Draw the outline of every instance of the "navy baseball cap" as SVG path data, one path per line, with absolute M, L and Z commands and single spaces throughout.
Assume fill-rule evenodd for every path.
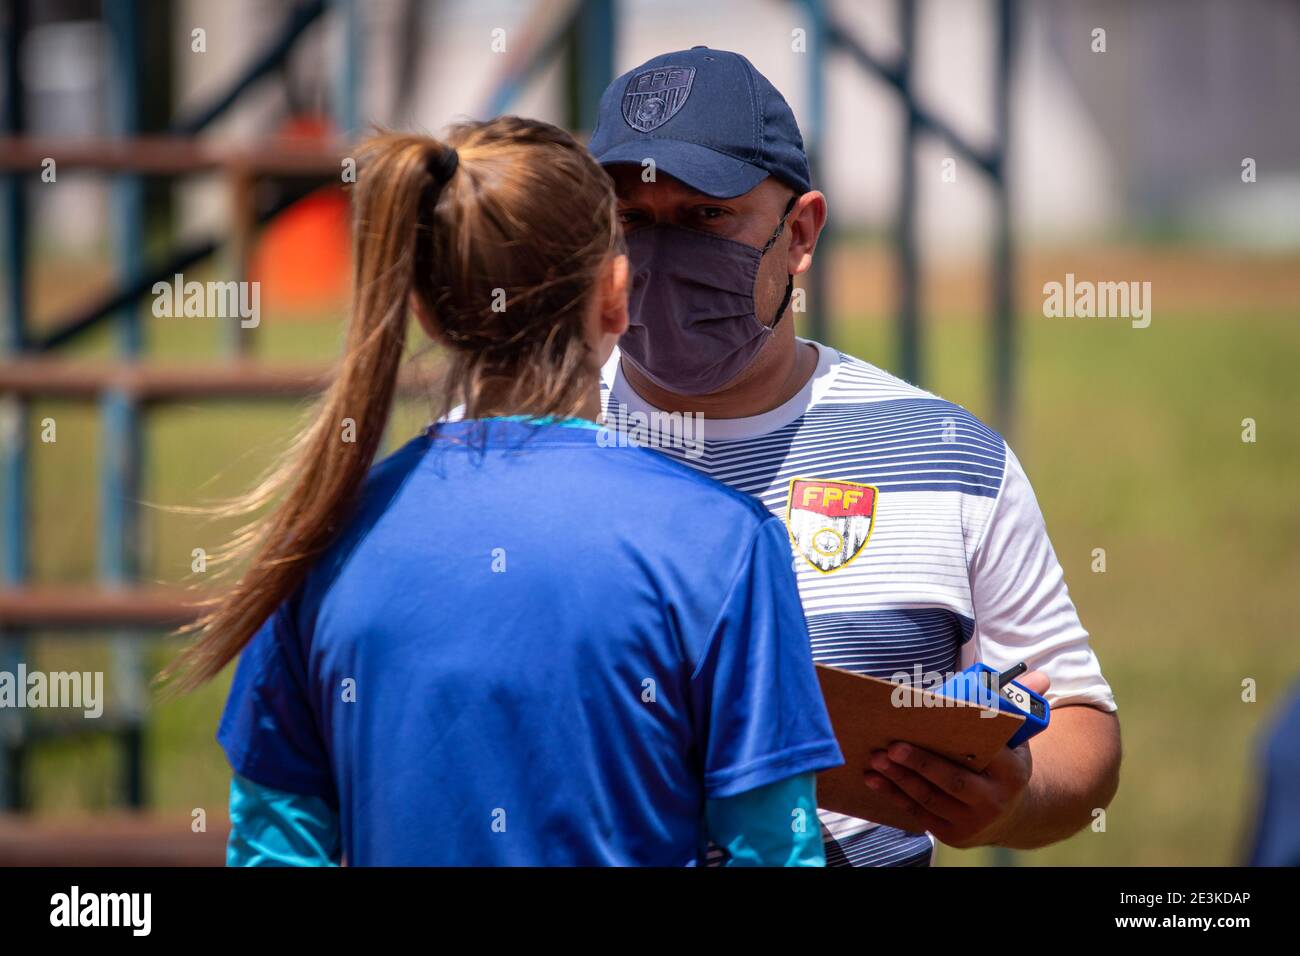
M 801 193 L 812 188 L 802 137 L 791 109 L 776 88 L 742 55 L 698 45 L 688 50 L 656 56 L 616 79 L 602 94 L 597 123 L 588 148 L 601 165 L 637 164 L 653 158 L 656 168 L 701 192 L 721 199 L 745 194 L 770 174 Z

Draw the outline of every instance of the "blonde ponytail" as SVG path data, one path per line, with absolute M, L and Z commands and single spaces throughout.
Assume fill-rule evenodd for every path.
M 421 136 L 386 136 L 369 141 L 355 194 L 354 304 L 341 365 L 312 422 L 279 467 L 248 494 L 220 511 L 227 515 L 252 514 L 276 499 L 279 504 L 266 519 L 243 530 L 221 556 L 225 562 L 252 555 L 248 568 L 218 606 L 189 629 L 197 638 L 162 675 L 165 680 L 174 677 L 179 690 L 190 689 L 215 675 L 236 656 L 286 596 L 298 588 L 312 562 L 327 548 L 343 524 L 378 450 L 389 417 L 405 345 L 409 302 L 414 284 L 416 233 L 441 183 L 435 177 L 450 166 L 451 149 Z
M 176 690 L 190 690 L 212 677 L 236 656 L 284 600 L 291 596 L 346 523 L 379 447 L 392 406 L 412 303 L 426 325 L 448 349 L 442 408 L 462 403 L 468 418 L 504 413 L 567 416 L 582 408 L 596 384 L 593 360 L 585 341 L 583 317 L 602 265 L 622 245 L 611 182 L 589 154 L 565 132 L 549 124 L 513 117 L 453 126 L 446 143 L 422 136 L 389 133 L 372 138 L 362 148 L 354 197 L 354 286 L 352 315 L 340 368 L 317 413 L 281 464 L 247 495 L 214 513 L 222 516 L 270 514 L 246 526 L 216 558 L 233 568 L 248 562 L 236 585 L 211 604 L 211 610 L 183 632 L 194 638 L 160 677 Z

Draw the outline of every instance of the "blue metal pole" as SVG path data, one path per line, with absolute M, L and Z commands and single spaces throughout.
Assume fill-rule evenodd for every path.
M 916 10 L 914 0 L 899 0 L 898 9 L 901 52 L 899 63 L 900 93 L 906 113 L 900 160 L 901 178 L 896 228 L 899 251 L 898 293 L 899 297 L 898 323 L 900 376 L 909 382 L 920 385 L 922 379 L 919 304 L 919 255 L 916 236 L 917 180 L 915 166 L 917 141 L 920 126 L 912 86 L 913 65 L 916 50 L 915 37 Z
M 338 13 L 341 25 L 342 47 L 338 71 L 335 78 L 334 97 L 335 122 L 341 135 L 350 140 L 360 129 L 360 89 L 363 53 L 362 19 L 360 5 L 356 0 L 331 0 L 331 4 Z
M 137 0 L 111 0 L 104 9 L 114 49 L 108 93 L 111 129 L 115 136 L 132 136 L 139 132 L 139 52 L 136 34 L 138 19 Z M 128 282 L 143 269 L 144 233 L 143 210 L 143 180 L 139 175 L 120 174 L 112 185 L 111 222 L 113 244 L 119 275 Z M 116 325 L 119 350 L 124 356 L 135 357 L 141 352 L 143 341 L 139 309 L 127 308 L 118 314 Z
M 993 297 L 991 305 L 992 343 L 991 368 L 993 387 L 994 422 L 1004 436 L 1010 437 L 1015 428 L 1015 375 L 1016 341 L 1011 214 L 1007 168 L 1011 124 L 1010 119 L 1011 81 L 1014 66 L 1016 5 L 1014 0 L 1000 0 L 994 97 L 996 168 L 993 184 L 995 196 L 995 220 L 993 250 Z
M 7 355 L 18 355 L 26 346 L 27 268 L 27 229 L 28 217 L 24 174 L 13 173 L 0 179 L 0 200 L 3 204 L 5 278 L 3 323 L 0 327 L 0 350 Z M 6 584 L 17 584 L 25 578 L 27 561 L 26 407 L 24 402 L 14 398 L 6 400 L 5 416 L 4 493 L 4 543 L 0 569 Z M 24 127 L 24 93 L 19 65 L 21 35 L 24 29 L 25 2 L 16 2 L 11 6 L 9 19 L 3 24 L 4 78 L 3 125 L 5 133 L 19 135 Z
M 508 73 L 491 92 L 484 107 L 479 113 L 480 118 L 490 118 L 504 114 L 508 110 L 530 81 L 561 52 L 581 11 L 581 7 L 575 7 L 571 15 L 554 24 L 545 38 L 517 68 Z
M 28 403 L 16 397 L 0 398 L 0 493 L 3 497 L 3 542 L 0 548 L 0 581 L 6 586 L 20 585 L 28 574 L 27 431 Z M 27 213 L 24 176 L 16 172 L 0 179 L 0 201 L 3 205 L 5 286 L 3 322 L 0 326 L 0 354 L 18 356 L 26 341 L 27 270 Z M 20 134 L 24 128 L 24 89 L 19 65 L 21 40 L 26 28 L 26 2 L 17 0 L 9 6 L 8 17 L 3 23 L 4 92 L 2 124 L 6 134 Z M 0 713 L 0 809 L 19 810 L 23 803 L 24 728 L 21 709 L 6 709 Z M 26 656 L 24 633 L 0 629 L 0 666 L 11 673 Z
M 103 443 L 101 469 L 102 513 L 99 540 L 100 573 L 108 587 L 126 587 L 137 578 L 139 571 L 139 537 L 138 514 L 142 450 L 139 415 L 133 399 L 115 391 L 104 396 L 101 405 Z M 146 700 L 140 635 L 122 631 L 111 636 L 112 682 L 125 727 L 120 736 L 123 759 L 122 787 L 128 806 L 143 806 L 142 726 Z M 139 20 L 137 0 L 113 0 L 103 8 L 114 54 L 108 86 L 110 121 L 114 135 L 131 136 L 139 133 L 139 86 L 140 62 L 137 34 Z M 112 186 L 112 241 L 120 282 L 129 283 L 143 271 L 144 229 L 143 182 L 138 175 L 118 175 Z M 140 307 L 132 304 L 115 316 L 118 350 L 124 359 L 138 359 L 144 345 Z
M 583 0 L 578 11 L 575 26 L 574 52 L 578 59 L 576 129 L 588 134 L 594 129 L 598 116 L 600 98 L 606 87 L 614 78 L 616 9 L 614 0 Z
M 806 80 L 808 88 L 808 111 L 803 130 L 814 189 L 822 189 L 824 130 L 826 94 L 826 59 L 829 52 L 827 21 L 824 0 L 802 0 L 806 13 Z M 805 277 L 810 309 L 807 315 L 807 335 L 816 341 L 825 342 L 829 334 L 830 305 L 826 276 L 831 264 L 830 254 L 833 235 L 829 227 L 822 232 L 817 251 L 821 256 L 820 267 L 815 266 Z

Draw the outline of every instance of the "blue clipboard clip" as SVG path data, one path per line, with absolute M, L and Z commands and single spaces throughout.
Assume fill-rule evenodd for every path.
M 991 708 L 996 695 L 998 710 L 1025 717 L 1024 723 L 1006 745 L 1014 748 L 1044 730 L 1050 722 L 1050 705 L 1042 696 L 1015 682 L 1014 678 L 1027 671 L 1027 665 L 1023 662 L 1002 673 L 982 663 L 977 663 L 954 675 L 936 690 L 937 694 Z

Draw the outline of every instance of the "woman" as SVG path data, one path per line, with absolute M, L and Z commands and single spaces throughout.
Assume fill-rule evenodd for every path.
M 209 679 L 243 650 L 218 736 L 234 770 L 228 862 L 235 864 L 684 864 L 696 862 L 710 837 L 737 863 L 821 865 L 813 773 L 841 762 L 817 686 L 783 527 L 762 506 L 650 451 L 598 440 L 598 372 L 627 324 L 627 267 L 608 178 L 571 137 L 549 124 L 507 117 L 455 127 L 445 143 L 419 136 L 386 134 L 366 143 L 356 193 L 354 310 L 340 373 L 291 461 L 251 497 L 253 504 L 279 492 L 279 506 L 245 543 L 252 560 L 237 585 L 205 621 L 179 665 L 185 687 Z M 447 355 L 443 410 L 460 404 L 464 419 L 437 424 L 370 470 L 388 417 L 407 332 L 408 308 Z

